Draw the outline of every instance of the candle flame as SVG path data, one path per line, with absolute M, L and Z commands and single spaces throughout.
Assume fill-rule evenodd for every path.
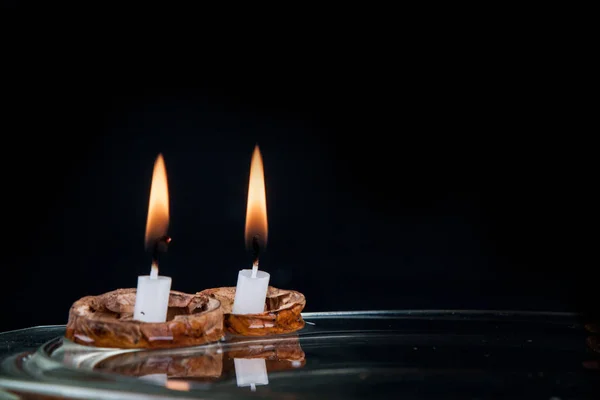
M 152 247 L 159 238 L 166 235 L 169 222 L 169 199 L 167 179 L 165 164 L 162 154 L 159 154 L 156 159 L 154 167 L 150 195 L 145 237 L 145 245 L 147 249 Z
M 252 248 L 253 237 L 257 237 L 259 243 L 263 248 L 266 247 L 268 231 L 266 197 L 263 162 L 258 145 L 256 145 L 252 156 L 250 172 L 248 196 L 245 231 L 245 239 L 247 248 Z

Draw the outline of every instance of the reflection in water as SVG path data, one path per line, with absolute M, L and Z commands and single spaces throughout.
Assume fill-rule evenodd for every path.
M 600 372 L 600 356 L 597 354 L 600 354 L 600 324 L 596 323 L 589 323 L 585 325 L 585 329 L 589 332 L 593 334 L 586 338 L 586 344 L 592 351 L 596 353 L 594 359 L 584 361 L 583 364 L 584 368 L 595 371 Z
M 300 345 L 298 335 L 293 336 L 275 337 L 267 339 L 239 337 L 217 345 L 180 349 L 126 352 L 108 357 L 93 365 L 95 370 L 136 377 L 170 389 L 188 391 L 194 385 L 235 379 L 238 387 L 249 387 L 254 391 L 258 385 L 269 385 L 268 373 L 297 369 L 306 364 L 305 354 Z
M 249 359 L 237 358 L 234 360 L 236 379 L 238 387 L 245 387 L 250 386 L 252 391 L 256 391 L 256 385 L 268 385 L 268 376 L 265 359 L 259 358 Z
M 191 387 L 190 383 L 188 381 L 176 379 L 168 379 L 166 383 L 165 384 L 166 387 L 172 390 L 185 391 L 189 391 Z
M 164 384 L 168 378 L 195 378 L 212 380 L 220 377 L 222 373 L 222 352 L 215 347 L 208 349 L 200 349 L 183 353 L 177 350 L 170 351 L 145 351 L 125 353 L 105 359 L 96 364 L 94 369 L 124 375 L 141 377 L 155 382 Z
M 589 348 L 598 353 L 600 353 L 600 336 L 589 336 L 586 341 L 587 344 Z
M 139 378 L 143 379 L 149 382 L 156 383 L 156 384 L 165 385 L 168 379 L 167 374 L 147 374 L 149 375 L 144 375 Z
M 231 342 L 233 346 L 225 353 L 227 357 L 224 363 L 226 369 L 231 367 L 231 360 L 233 360 L 233 369 L 235 374 L 238 387 L 250 387 L 252 391 L 256 391 L 256 386 L 261 385 L 268 385 L 269 381 L 268 376 L 268 372 L 282 371 L 301 367 L 306 364 L 305 354 L 301 347 L 297 336 L 283 338 L 278 338 L 272 341 L 251 340 L 242 337 L 232 339 Z M 238 346 L 234 345 L 237 343 L 241 344 Z

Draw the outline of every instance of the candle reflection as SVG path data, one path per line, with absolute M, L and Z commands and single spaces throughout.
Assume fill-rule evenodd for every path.
M 242 341 L 244 345 L 238 348 L 234 347 L 225 354 L 233 361 L 233 365 L 236 378 L 237 387 L 250 387 L 251 391 L 256 391 L 256 387 L 260 385 L 269 385 L 268 373 L 299 368 L 305 365 L 306 361 L 304 352 L 300 346 L 298 336 L 295 335 L 290 337 L 280 337 L 276 339 L 267 341 L 259 339 L 252 340 L 242 337 L 232 339 L 233 343 Z
M 237 385 L 239 387 L 246 387 L 250 386 L 251 390 L 255 391 L 257 385 L 268 385 L 268 374 L 265 360 L 261 358 L 248 359 L 236 358 L 234 361 Z
M 140 379 L 144 379 L 145 381 L 150 382 L 161 385 L 165 385 L 168 379 L 167 374 L 147 374 L 149 375 L 144 375 L 140 377 Z

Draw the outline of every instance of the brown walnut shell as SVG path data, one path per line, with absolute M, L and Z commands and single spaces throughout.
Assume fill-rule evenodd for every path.
M 132 319 L 135 303 L 136 289 L 120 289 L 100 295 L 84 297 L 74 303 L 70 310 L 65 336 L 76 343 L 89 346 L 115 348 L 169 348 L 191 346 L 217 341 L 223 336 L 223 311 L 217 299 L 198 294 L 193 295 L 175 291 L 170 292 L 167 321 L 163 323 L 146 323 Z
M 235 295 L 236 287 L 226 287 L 207 289 L 199 293 L 220 301 L 223 310 L 225 328 L 229 333 L 248 336 L 261 336 L 290 333 L 303 328 L 305 324 L 302 318 L 301 313 L 305 306 L 306 302 L 305 296 L 301 293 L 296 291 L 279 289 L 269 286 L 265 303 L 265 312 L 258 314 L 231 314 Z

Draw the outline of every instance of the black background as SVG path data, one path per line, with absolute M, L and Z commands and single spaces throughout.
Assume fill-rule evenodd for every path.
M 293 57 L 262 67 L 247 61 L 211 71 L 123 67 L 115 55 L 110 71 L 83 63 L 16 70 L 6 75 L 2 97 L 4 232 L 1 286 L 2 314 L 0 330 L 66 322 L 70 305 L 80 297 L 136 285 L 136 277 L 149 271 L 150 257 L 144 250 L 144 233 L 153 162 L 160 151 L 165 157 L 170 189 L 172 243 L 162 262 L 161 273 L 173 277 L 173 289 L 192 293 L 210 287 L 236 285 L 237 270 L 250 267 L 243 236 L 250 157 L 256 142 L 261 148 L 265 165 L 270 241 L 260 265 L 271 274 L 272 286 L 300 290 L 308 297 L 306 311 L 427 308 L 510 309 L 591 312 L 595 285 L 586 265 L 562 262 L 572 232 L 565 227 L 581 194 L 570 179 L 566 132 L 568 101 L 558 93 L 557 83 L 547 83 L 551 73 L 511 59 L 504 64 L 454 56 L 453 61 L 393 62 L 373 56 L 353 61 L 310 58 L 309 65 L 296 65 Z

